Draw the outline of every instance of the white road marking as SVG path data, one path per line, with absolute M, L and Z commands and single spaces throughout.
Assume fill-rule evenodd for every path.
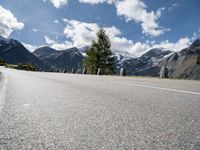
M 140 87 L 142 87 L 154 89 L 168 91 L 173 92 L 186 93 L 187 94 L 200 95 L 200 93 L 198 92 L 187 91 L 183 90 L 174 89 L 159 87 L 155 86 L 151 86 L 142 84 L 134 83 L 127 83 L 117 82 L 113 82 L 116 83 L 127 85 L 130 85 Z

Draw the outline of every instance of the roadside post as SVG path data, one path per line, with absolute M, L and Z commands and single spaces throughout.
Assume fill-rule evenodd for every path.
M 101 75 L 101 68 L 98 68 L 97 75 Z
M 87 72 L 86 68 L 83 68 L 82 74 L 87 74 Z
M 75 72 L 75 69 L 73 67 L 72 69 L 72 74 L 76 73 Z
M 126 72 L 124 68 L 121 68 L 120 71 L 120 76 L 126 76 Z

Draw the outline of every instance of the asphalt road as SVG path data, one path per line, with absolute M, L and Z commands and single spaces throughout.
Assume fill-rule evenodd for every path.
M 97 149 L 104 150 L 120 150 L 145 149 L 149 150 L 164 149 L 179 149 L 183 150 L 194 149 L 200 149 L 200 81 L 171 80 L 150 78 L 97 76 L 55 73 L 46 73 L 19 71 L 10 69 L 0 68 L 0 69 L 4 73 L 1 75 L 0 88 L 0 149 L 11 150 L 33 149 L 38 150 L 47 149 L 52 150 L 56 149 L 77 150 L 93 150 Z

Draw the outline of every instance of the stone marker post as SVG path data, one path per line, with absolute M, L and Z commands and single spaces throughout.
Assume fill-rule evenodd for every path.
M 168 67 L 164 66 L 161 68 L 160 74 L 160 78 L 168 78 L 169 76 L 169 71 Z
M 86 68 L 83 68 L 82 74 L 87 74 L 87 72 Z
M 98 68 L 97 75 L 101 75 L 101 68 Z
M 120 71 L 120 76 L 126 76 L 126 72 L 124 68 L 121 68 Z
M 72 69 L 72 73 L 74 74 L 75 73 L 75 69 L 73 67 Z

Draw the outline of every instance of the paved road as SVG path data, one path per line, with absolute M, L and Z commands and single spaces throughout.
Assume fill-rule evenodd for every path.
M 161 149 L 200 149 L 200 81 L 194 81 L 170 80 L 165 80 L 150 78 L 120 77 L 79 75 L 75 75 L 58 73 L 47 73 L 29 72 L 0 68 L 3 73 L 0 83 L 0 149 L 36 149 L 47 149 L 51 150 L 55 149 L 92 150 L 96 149 L 107 150 L 117 150 L 146 149 L 150 150 Z

